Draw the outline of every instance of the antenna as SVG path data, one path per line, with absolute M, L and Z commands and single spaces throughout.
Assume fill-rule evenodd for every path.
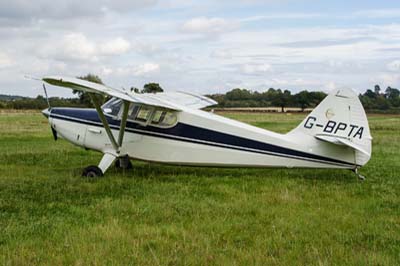
M 44 82 L 43 85 L 42 83 L 43 87 L 46 99 L 48 106 L 48 108 L 50 111 L 51 107 L 48 96 L 46 88 Z

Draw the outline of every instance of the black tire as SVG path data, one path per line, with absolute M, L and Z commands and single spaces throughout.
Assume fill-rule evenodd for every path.
M 117 160 L 115 162 L 115 167 L 121 169 L 132 169 L 133 167 L 133 166 L 130 160 L 129 159 L 129 158 L 117 158 Z M 128 162 L 126 166 L 127 167 L 121 167 L 121 163 L 120 161 L 121 159 L 124 160 L 128 160 Z
M 87 167 L 83 170 L 82 175 L 83 177 L 87 177 L 92 178 L 101 177 L 103 176 L 103 172 L 102 171 L 99 167 L 92 165 Z

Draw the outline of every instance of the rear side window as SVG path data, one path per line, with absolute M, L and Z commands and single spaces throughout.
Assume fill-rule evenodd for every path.
M 164 127 L 171 127 L 175 125 L 177 121 L 177 117 L 176 112 L 169 111 L 163 110 L 157 110 L 153 116 L 151 124 L 155 126 Z
M 172 126 L 176 124 L 177 120 L 177 118 L 176 113 L 167 111 L 169 112 L 166 112 L 161 122 L 160 123 L 161 126 Z

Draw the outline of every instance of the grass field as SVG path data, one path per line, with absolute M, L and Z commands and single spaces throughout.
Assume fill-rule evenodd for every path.
M 373 139 L 373 158 L 361 171 L 368 179 L 362 183 L 348 170 L 278 169 L 225 169 L 178 167 L 134 162 L 134 171 L 124 172 L 112 168 L 103 179 L 91 180 L 80 177 L 81 169 L 88 165 L 97 164 L 101 157 L 98 153 L 85 151 L 62 140 L 54 142 L 46 120 L 40 113 L 1 113 L 0 118 L 0 265 L 269 265 L 400 265 L 400 116 L 369 116 Z M 286 132 L 298 124 L 305 115 L 224 113 L 224 115 L 275 131 Z

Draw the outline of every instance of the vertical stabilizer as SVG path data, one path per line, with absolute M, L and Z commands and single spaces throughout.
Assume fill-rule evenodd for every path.
M 371 156 L 371 143 L 372 139 L 366 115 L 363 107 L 356 94 L 351 89 L 337 89 L 332 92 L 304 119 L 298 127 L 288 133 L 291 137 L 300 139 L 306 135 L 311 136 L 321 141 L 329 142 L 333 145 L 343 145 L 354 149 L 355 155 L 355 161 L 356 165 L 363 165 L 367 163 Z

